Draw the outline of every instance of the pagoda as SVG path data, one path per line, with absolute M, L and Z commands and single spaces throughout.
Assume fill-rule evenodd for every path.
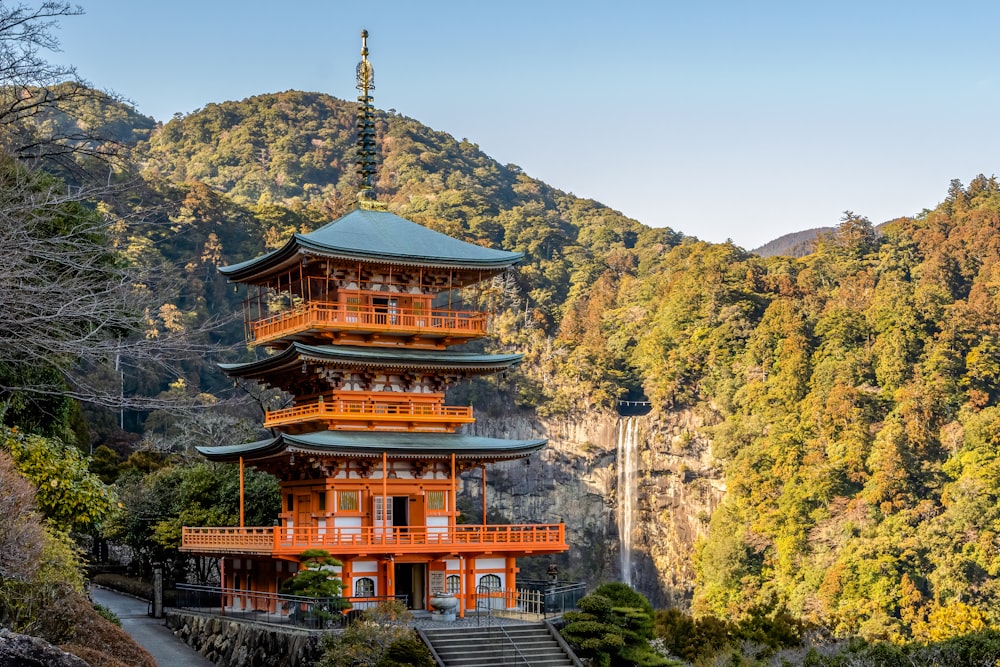
M 321 548 L 340 560 L 344 594 L 358 601 L 404 596 L 412 609 L 426 609 L 430 596 L 445 591 L 459 598 L 461 612 L 479 607 L 485 594 L 490 606 L 510 605 L 519 556 L 567 551 L 563 524 L 486 525 L 485 492 L 482 524 L 465 524 L 456 505 L 460 473 L 479 468 L 484 489 L 488 463 L 525 458 L 545 446 L 546 440 L 512 440 L 470 436 L 460 430 L 475 421 L 472 406 L 446 405 L 446 388 L 468 378 L 504 372 L 522 361 L 520 354 L 482 354 L 454 349 L 487 334 L 487 313 L 475 306 L 476 291 L 523 259 L 522 254 L 478 246 L 438 233 L 391 213 L 373 194 L 376 159 L 372 68 L 363 31 L 362 59 L 358 66 L 358 171 L 362 186 L 357 208 L 311 233 L 296 234 L 279 250 L 219 270 L 231 281 L 249 288 L 244 310 L 248 345 L 263 347 L 270 353 L 257 361 L 220 366 L 230 376 L 280 390 L 290 397 L 289 406 L 266 412 L 264 423 L 276 436 L 248 444 L 197 448 L 208 460 L 237 463 L 242 471 L 248 465 L 275 475 L 280 481 L 282 507 L 272 526 L 244 527 L 241 496 L 240 527 L 184 527 L 181 550 L 221 558 L 222 589 L 275 593 L 296 570 L 303 551 Z M 255 605 L 253 596 L 246 596 L 229 604 Z

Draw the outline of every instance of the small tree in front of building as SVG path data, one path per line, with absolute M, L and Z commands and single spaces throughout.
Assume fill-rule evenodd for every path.
M 326 621 L 334 618 L 334 614 L 350 608 L 350 603 L 341 597 L 342 582 L 335 569 L 343 564 L 331 556 L 327 551 L 319 549 L 311 549 L 303 552 L 300 556 L 301 560 L 299 568 L 295 575 L 284 583 L 281 590 L 284 594 L 317 599 L 316 603 L 289 602 L 293 616 L 299 616 L 298 612 L 308 603 L 308 608 L 305 612 L 305 620 L 316 621 Z

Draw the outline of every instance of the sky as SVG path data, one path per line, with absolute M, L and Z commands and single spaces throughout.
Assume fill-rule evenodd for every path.
M 579 197 L 592 198 L 650 226 L 666 227 L 715 243 L 730 240 L 749 250 L 787 233 L 837 224 L 847 209 L 878 223 L 933 207 L 944 199 L 950 180 L 1000 172 L 1000 71 L 997 67 L 1000 3 L 991 0 L 947 1 L 897 0 L 776 1 L 760 0 L 506 0 L 500 1 L 182 0 L 79 0 L 85 14 L 62 19 L 56 32 L 62 50 L 49 59 L 76 67 L 85 80 L 132 100 L 138 111 L 164 122 L 210 104 L 292 89 L 355 99 L 354 69 L 359 57 L 361 28 L 367 29 L 376 85 L 374 103 L 476 144 L 489 156 Z

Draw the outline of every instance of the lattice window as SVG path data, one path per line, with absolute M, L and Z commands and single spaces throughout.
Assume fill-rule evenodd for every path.
M 427 506 L 428 510 L 442 511 L 446 509 L 446 491 L 429 491 L 427 494 Z
M 375 583 L 373 579 L 369 577 L 363 577 L 355 580 L 355 591 L 354 593 L 355 597 L 373 597 L 375 594 Z
M 342 511 L 357 511 L 359 508 L 359 491 L 355 490 L 351 491 L 338 491 L 338 508 Z
M 500 591 L 502 588 L 502 582 L 500 576 L 493 574 L 488 574 L 483 576 L 479 581 L 479 588 L 492 592 Z
M 461 579 L 459 575 L 449 575 L 446 579 L 446 593 L 458 594 L 461 593 Z

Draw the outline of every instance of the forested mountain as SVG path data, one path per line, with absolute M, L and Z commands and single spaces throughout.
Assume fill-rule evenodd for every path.
M 382 113 L 377 125 L 382 157 L 377 188 L 392 211 L 453 235 L 528 254 L 496 324 L 500 345 L 515 346 L 529 355 L 517 387 L 521 403 L 548 413 L 570 413 L 645 394 L 659 412 L 692 405 L 708 419 L 714 454 L 726 471 L 727 496 L 699 553 L 698 609 L 728 615 L 775 603 L 835 630 L 877 636 L 925 635 L 942 609 L 989 616 L 999 607 L 1000 477 L 994 474 L 1000 413 L 997 407 L 1000 368 L 1000 190 L 995 179 L 977 176 L 967 188 L 954 181 L 943 203 L 918 218 L 899 218 L 877 233 L 865 218 L 848 213 L 834 232 L 819 237 L 815 251 L 800 258 L 754 256 L 733 245 L 706 244 L 671 230 L 649 228 L 600 205 L 553 189 L 511 165 L 499 165 L 474 146 L 394 113 Z M 174 222 L 191 227 L 180 245 L 158 251 L 190 258 L 190 280 L 214 285 L 214 267 L 275 246 L 293 230 L 314 227 L 350 207 L 354 192 L 351 153 L 354 105 L 320 94 L 289 92 L 214 105 L 167 123 L 148 140 L 147 178 L 172 182 L 183 200 Z
M 557 336 L 571 341 L 581 326 L 596 336 L 600 312 L 583 313 L 592 285 L 606 290 L 621 278 L 649 269 L 661 254 L 685 238 L 668 228 L 651 229 L 591 200 L 579 199 L 527 176 L 515 165 L 500 165 L 468 141 L 460 141 L 396 113 L 379 113 L 376 125 L 381 159 L 376 190 L 391 210 L 430 227 L 474 242 L 524 252 L 527 258 L 505 292 L 511 310 L 497 321 L 502 343 L 542 350 Z M 198 112 L 169 121 L 142 146 L 146 178 L 158 188 L 177 188 L 185 203 L 170 218 L 174 228 L 184 227 L 180 248 L 159 242 L 155 247 L 174 261 L 196 265 L 198 281 L 213 281 L 214 266 L 238 261 L 282 243 L 294 231 L 312 229 L 349 210 L 357 197 L 352 157 L 355 105 L 326 95 L 293 91 L 208 106 Z M 586 348 L 585 355 L 598 354 L 600 358 L 578 360 L 567 347 L 567 355 L 547 361 L 549 367 L 520 389 L 531 402 L 541 397 L 556 398 L 560 409 L 584 408 L 594 399 L 607 406 L 620 392 L 641 391 L 621 352 Z M 564 385 L 558 382 L 559 367 L 584 368 L 591 391 L 579 393 L 576 380 Z
M 800 258 L 811 253 L 815 250 L 819 235 L 831 233 L 835 229 L 831 227 L 820 227 L 783 235 L 751 251 L 763 257 L 786 256 Z
M 904 638 L 956 633 L 941 618 L 960 618 L 973 627 L 1000 609 L 1000 474 L 996 453 L 1000 418 L 1000 185 L 979 175 L 966 187 L 953 181 L 943 202 L 916 218 L 899 218 L 876 232 L 868 220 L 851 212 L 804 257 L 760 257 L 730 244 L 708 244 L 669 229 L 647 227 L 591 200 L 579 199 L 487 157 L 479 148 L 392 112 L 377 117 L 378 195 L 395 213 L 470 241 L 527 253 L 516 277 L 498 286 L 500 307 L 491 344 L 527 353 L 517 377 L 500 387 L 513 395 L 490 399 L 496 409 L 526 408 L 548 415 L 578 415 L 613 406 L 615 399 L 647 397 L 658 414 L 686 408 L 701 414 L 728 492 L 712 518 L 710 535 L 694 556 L 699 570 L 694 609 L 734 617 L 754 609 L 781 607 L 839 633 Z M 146 314 L 146 335 L 154 338 L 186 329 L 221 350 L 217 359 L 193 354 L 177 363 L 173 377 L 141 367 L 125 369 L 125 394 L 186 393 L 205 404 L 230 391 L 213 362 L 244 355 L 241 325 L 233 319 L 198 332 L 201 324 L 239 311 L 239 298 L 215 270 L 278 246 L 294 231 L 313 229 L 352 207 L 356 191 L 352 154 L 355 105 L 322 94 L 288 92 L 216 104 L 156 127 L 149 119 L 109 108 L 142 166 L 143 181 L 129 196 L 97 207 L 109 217 L 141 214 L 149 225 L 124 231 L 113 240 L 124 261 L 151 267 L 162 305 Z M 126 427 L 178 449 L 191 441 L 219 443 L 241 432 L 236 419 L 220 424 L 135 411 Z M 103 439 L 115 429 L 91 422 Z

